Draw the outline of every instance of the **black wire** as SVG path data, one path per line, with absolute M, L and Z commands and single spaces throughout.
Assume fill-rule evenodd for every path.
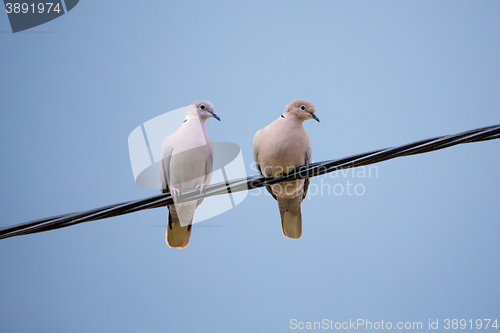
M 496 125 L 477 129 L 453 135 L 442 136 L 423 140 L 396 147 L 382 149 L 329 161 L 318 162 L 296 168 L 293 172 L 275 179 L 262 176 L 253 176 L 206 186 L 202 195 L 194 189 L 183 190 L 177 202 L 184 202 L 196 200 L 212 196 L 258 188 L 269 185 L 289 180 L 310 178 L 343 169 L 368 165 L 403 156 L 420 154 L 446 148 L 458 144 L 485 141 L 500 138 L 500 125 Z M 158 208 L 174 204 L 169 192 L 147 198 L 110 205 L 82 212 L 70 213 L 27 222 L 7 227 L 0 228 L 0 239 L 52 230 L 78 224 L 131 213 L 146 209 Z

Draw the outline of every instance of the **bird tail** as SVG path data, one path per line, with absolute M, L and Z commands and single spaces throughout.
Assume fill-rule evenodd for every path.
M 191 223 L 185 226 L 182 226 L 177 215 L 177 213 L 174 206 L 170 206 L 169 209 L 168 223 L 166 233 L 166 242 L 169 247 L 182 249 L 186 247 L 189 243 L 192 229 L 192 219 Z
M 281 218 L 283 236 L 294 239 L 299 239 L 302 234 L 302 221 L 300 205 L 301 201 L 301 198 L 296 198 L 288 199 L 278 198 L 278 201 Z

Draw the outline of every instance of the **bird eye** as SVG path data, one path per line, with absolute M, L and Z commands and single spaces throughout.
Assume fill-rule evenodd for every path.
M 305 105 L 301 105 L 300 108 L 301 110 L 305 110 L 306 109 Z
M 203 104 L 202 104 L 198 107 L 202 110 L 206 109 L 205 108 L 205 105 Z

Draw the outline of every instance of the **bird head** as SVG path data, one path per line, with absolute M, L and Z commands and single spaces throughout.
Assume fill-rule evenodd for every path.
M 214 111 L 215 111 L 214 106 L 209 101 L 203 100 L 199 100 L 191 104 L 193 114 L 195 111 L 199 118 L 203 120 L 204 121 L 212 117 L 220 121 L 220 118 L 216 115 Z
M 313 103 L 307 100 L 301 99 L 296 99 L 287 105 L 284 113 L 285 117 L 290 116 L 295 117 L 302 121 L 308 120 L 309 119 L 313 119 L 319 122 L 319 118 L 315 114 L 315 107 Z

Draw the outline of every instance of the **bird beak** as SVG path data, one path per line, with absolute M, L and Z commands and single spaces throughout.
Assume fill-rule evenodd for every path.
M 211 116 L 219 121 L 220 121 L 220 119 L 215 113 L 211 112 L 210 111 Z
M 320 122 L 320 120 L 314 113 L 310 113 L 311 117 L 318 122 Z

